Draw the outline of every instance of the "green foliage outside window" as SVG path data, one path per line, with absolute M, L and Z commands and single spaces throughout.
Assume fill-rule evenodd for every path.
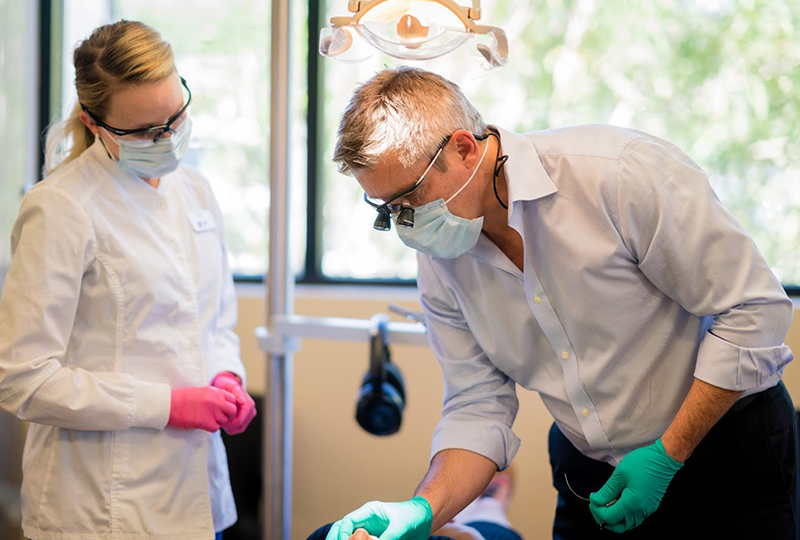
M 520 132 L 590 123 L 609 123 L 646 131 L 677 144 L 709 174 L 710 181 L 727 207 L 752 236 L 784 284 L 800 286 L 800 39 L 800 2 L 785 0 L 657 0 L 642 2 L 623 0 L 542 0 L 534 2 L 482 1 L 484 22 L 503 27 L 509 36 L 510 58 L 507 66 L 484 74 L 466 45 L 448 57 L 417 65 L 438 72 L 459 84 L 487 121 Z M 398 65 L 396 59 L 376 58 L 367 70 L 325 62 L 326 78 L 348 82 L 330 85 L 326 104 L 337 104 L 326 116 L 330 150 L 338 116 L 354 86 L 385 65 Z M 408 267 L 408 255 L 400 248 L 395 251 L 399 260 L 385 261 L 385 269 Z M 348 185 L 356 198 L 357 187 L 337 178 L 331 169 L 327 185 Z M 345 2 L 330 2 L 329 15 L 346 9 Z M 370 237 L 372 242 L 387 243 L 378 232 Z

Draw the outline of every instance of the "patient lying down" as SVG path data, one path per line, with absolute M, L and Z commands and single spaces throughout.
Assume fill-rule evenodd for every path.
M 486 490 L 472 503 L 448 523 L 431 534 L 428 540 L 522 540 L 520 536 L 512 527 L 506 514 L 512 490 L 512 483 L 513 473 L 508 470 L 496 473 Z M 309 536 L 307 540 L 325 540 L 332 524 L 328 524 L 318 529 Z M 378 538 L 369 534 L 365 529 L 358 529 L 351 535 L 349 540 L 378 540 Z
M 476 528 L 451 521 L 451 522 L 445 525 L 432 533 L 430 539 L 444 538 L 456 540 L 487 540 Z M 349 540 L 378 540 L 378 537 L 371 535 L 364 529 L 358 529 L 351 535 Z

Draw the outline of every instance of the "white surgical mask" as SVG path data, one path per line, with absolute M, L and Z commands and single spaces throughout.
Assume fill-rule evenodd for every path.
M 472 219 L 462 218 L 451 213 L 447 208 L 447 203 L 451 201 L 471 182 L 481 165 L 488 149 L 488 142 L 482 156 L 467 182 L 454 194 L 446 200 L 441 198 L 414 209 L 414 228 L 396 227 L 399 236 L 405 245 L 434 257 L 449 259 L 455 258 L 465 253 L 475 246 L 478 240 L 482 229 L 483 217 Z
M 143 178 L 159 178 L 176 170 L 188 147 L 192 127 L 191 118 L 187 117 L 176 129 L 170 137 L 162 137 L 155 143 L 151 140 L 128 140 L 117 138 L 115 140 L 119 147 L 119 157 L 117 165 L 121 169 Z

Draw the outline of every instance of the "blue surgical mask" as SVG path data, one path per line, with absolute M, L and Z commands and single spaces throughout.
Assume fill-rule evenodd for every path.
M 462 218 L 451 213 L 447 208 L 447 203 L 454 199 L 471 181 L 477 172 L 490 145 L 486 144 L 483 154 L 471 176 L 463 186 L 447 200 L 441 199 L 436 200 L 414 209 L 414 228 L 395 227 L 399 236 L 405 245 L 431 256 L 446 259 L 456 258 L 465 253 L 475 246 L 478 240 L 482 229 L 483 217 L 472 219 Z
M 159 178 L 177 169 L 188 147 L 192 127 L 191 118 L 187 117 L 176 129 L 170 137 L 162 137 L 155 143 L 151 140 L 128 140 L 115 138 L 115 142 L 119 145 L 119 157 L 117 165 L 121 169 L 143 178 Z

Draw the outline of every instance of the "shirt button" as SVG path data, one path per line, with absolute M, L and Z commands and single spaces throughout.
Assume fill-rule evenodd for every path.
M 541 298 L 538 296 L 534 296 L 533 301 L 536 305 L 537 304 L 541 303 Z
M 582 416 L 587 417 L 589 416 L 590 412 L 587 408 L 583 408 L 581 411 Z
M 568 359 L 570 355 L 568 351 L 567 350 L 563 350 L 561 354 L 562 358 L 564 359 Z

